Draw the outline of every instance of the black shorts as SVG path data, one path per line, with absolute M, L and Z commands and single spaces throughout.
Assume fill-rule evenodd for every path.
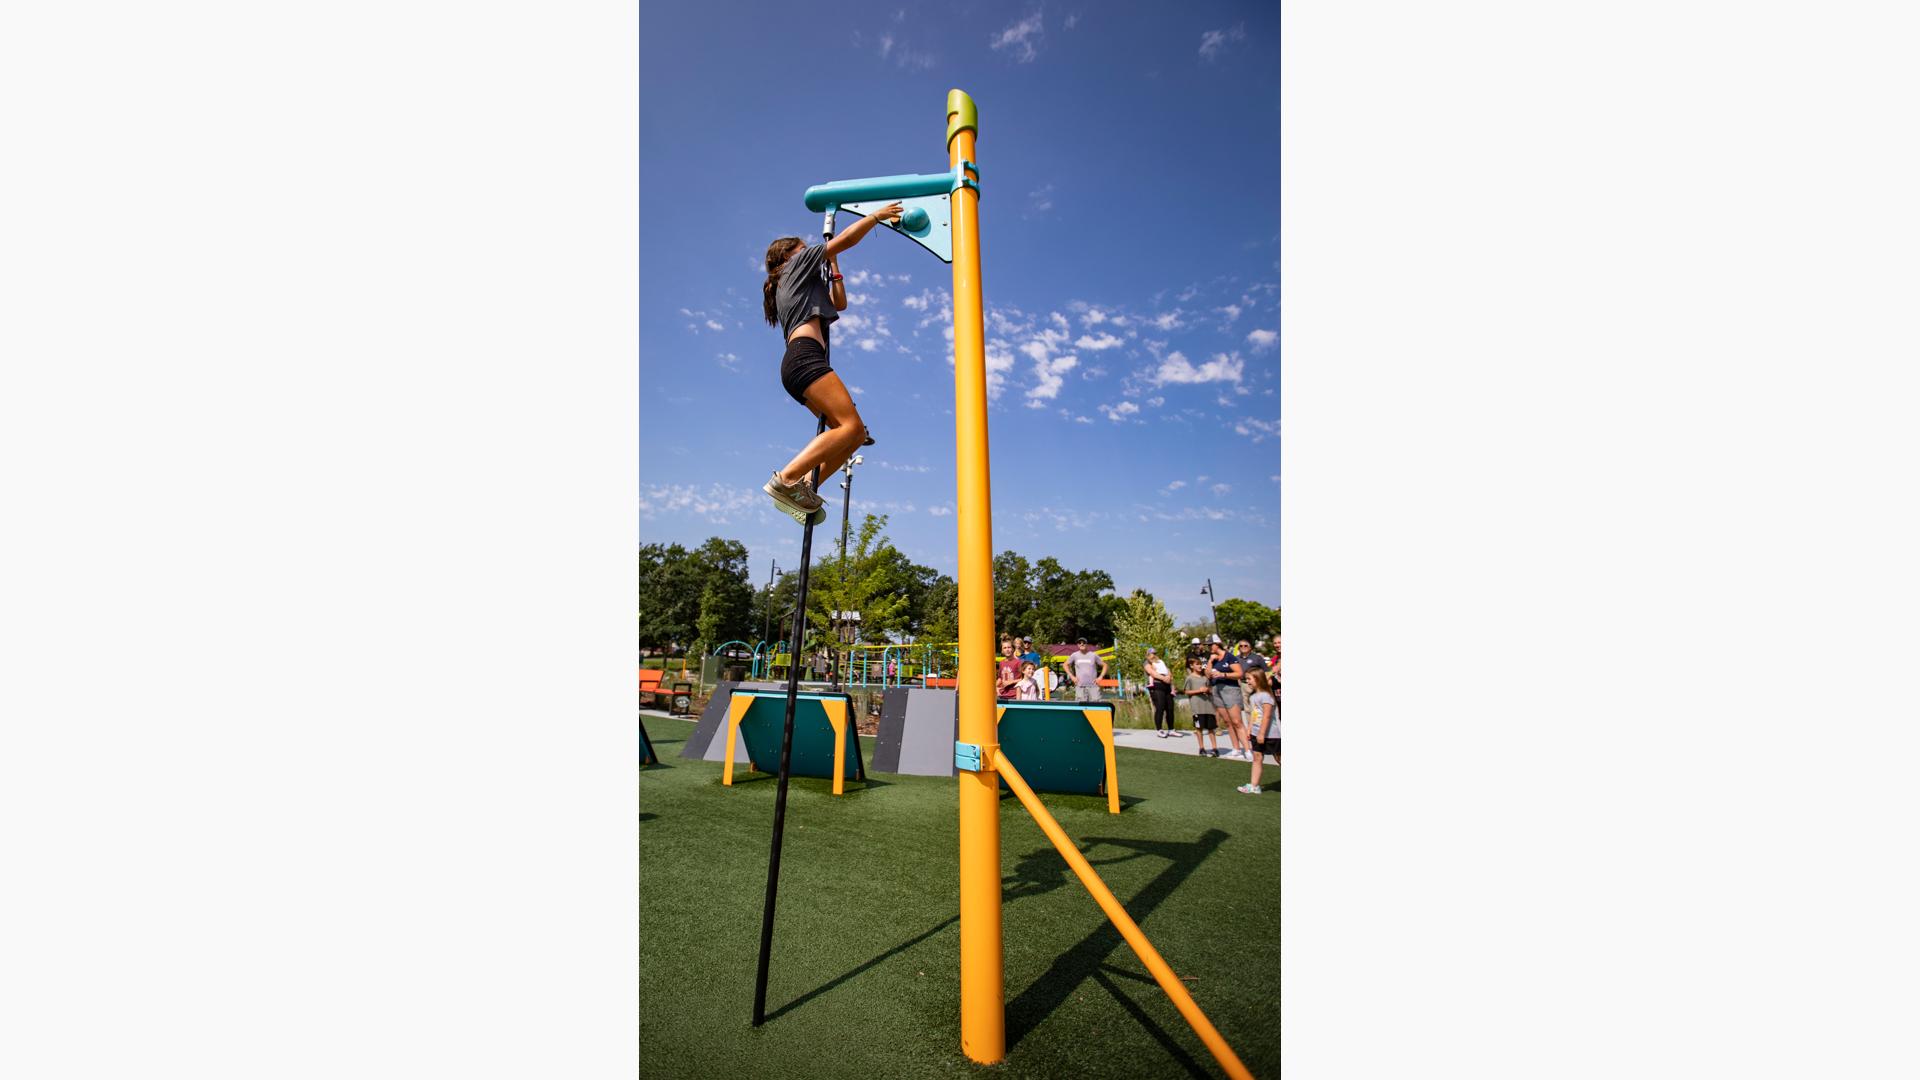
M 1193 724 L 1196 730 L 1211 731 L 1217 730 L 1218 726 L 1215 714 L 1211 713 L 1195 713 L 1192 717 Z
M 793 399 L 805 406 L 804 394 L 811 384 L 832 371 L 826 351 L 819 341 L 809 337 L 797 337 L 790 341 L 781 366 L 781 379 L 784 388 Z
M 1281 742 L 1279 738 L 1264 740 L 1249 740 L 1256 756 L 1263 754 L 1272 755 L 1277 761 L 1281 755 Z

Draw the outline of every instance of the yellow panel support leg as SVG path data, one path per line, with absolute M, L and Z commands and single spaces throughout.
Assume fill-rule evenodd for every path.
M 1119 814 L 1121 809 L 1117 781 L 1117 764 L 1111 711 L 1106 709 L 1087 709 L 1082 712 L 1103 744 L 1107 782 L 1105 786 L 1111 814 Z
M 1009 760 L 997 753 L 993 755 L 994 766 L 1037 823 L 1199 1037 L 1227 1075 L 1234 1080 L 1254 1080 L 1249 1071 L 1199 1007 L 1185 987 L 1057 822 L 1041 803 Z
M 843 794 L 844 772 L 844 753 L 846 746 L 847 730 L 847 706 L 844 700 L 823 700 L 821 704 L 828 720 L 834 731 L 834 744 L 832 774 L 832 790 L 834 795 Z
M 733 778 L 735 757 L 735 748 L 739 740 L 739 724 L 752 703 L 752 698 L 742 695 L 734 695 L 729 698 L 729 718 L 724 762 L 723 785 L 731 786 Z

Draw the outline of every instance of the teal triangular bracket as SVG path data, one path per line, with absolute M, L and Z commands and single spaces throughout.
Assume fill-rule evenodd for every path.
M 903 221 L 916 208 L 925 212 L 928 221 L 919 230 L 909 230 L 896 223 L 890 223 L 888 227 L 912 240 L 931 252 L 943 262 L 952 264 L 951 206 L 949 194 L 939 195 L 843 204 L 840 209 L 864 215 L 898 201 L 903 205 Z

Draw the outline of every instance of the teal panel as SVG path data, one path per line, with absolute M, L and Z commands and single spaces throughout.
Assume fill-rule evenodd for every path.
M 1084 716 L 1084 709 L 1097 706 L 1089 703 L 1028 701 L 1007 703 L 997 729 L 1000 749 L 1036 792 L 1103 795 L 1106 776 L 1105 746 Z
M 821 702 L 831 700 L 846 702 L 849 725 L 857 718 L 848 694 L 804 693 L 797 695 L 790 775 L 831 779 L 834 732 Z M 748 696 L 752 701 L 739 726 L 752 766 L 760 772 L 778 773 L 786 700 L 786 693 L 776 691 L 735 692 L 735 697 Z M 844 754 L 843 779 L 850 782 L 861 777 L 856 734 L 850 729 Z
M 903 213 L 900 223 L 889 223 L 887 227 L 906 236 L 947 263 L 952 263 L 952 235 L 950 195 L 944 194 L 902 199 Z M 895 199 L 844 204 L 842 209 L 864 215 L 887 205 Z
M 657 755 L 652 745 L 647 731 L 644 726 L 644 722 L 640 720 L 638 729 L 639 745 L 639 765 L 658 764 Z

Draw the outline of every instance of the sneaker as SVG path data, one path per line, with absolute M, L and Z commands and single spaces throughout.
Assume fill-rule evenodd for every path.
M 779 503 L 810 513 L 823 509 L 824 501 L 814 489 L 810 480 L 804 478 L 791 485 L 781 482 L 777 469 L 762 488 Z
M 1236 790 L 1241 793 L 1255 795 L 1261 794 L 1263 789 L 1259 786 L 1250 784 L 1242 784 Z
M 1164 731 L 1158 731 L 1157 733 L 1158 737 L 1163 739 L 1167 737 L 1167 733 Z

